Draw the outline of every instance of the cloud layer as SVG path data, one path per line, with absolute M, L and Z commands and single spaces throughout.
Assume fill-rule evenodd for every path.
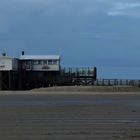
M 119 2 L 112 4 L 114 5 L 110 11 L 108 13 L 109 16 L 117 16 L 118 15 L 127 16 L 140 17 L 140 12 L 139 14 L 140 10 L 140 3 L 134 3 L 130 2 L 132 3 L 126 3 Z
M 63 56 L 63 64 L 66 65 L 94 65 L 108 67 L 106 66 L 115 67 L 140 67 L 140 65 L 138 61 L 140 58 L 139 54 L 140 50 L 140 40 L 139 42 L 140 30 L 139 26 L 140 24 L 140 4 L 139 0 L 71 0 L 9 0 L 0 0 L 0 51 L 6 49 L 10 55 L 19 55 L 22 50 L 24 50 L 29 54 L 55 54 L 60 52 Z

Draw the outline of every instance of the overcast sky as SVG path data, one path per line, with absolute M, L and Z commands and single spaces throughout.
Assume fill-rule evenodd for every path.
M 91 66 L 95 65 L 98 69 L 98 78 L 136 78 L 140 79 L 140 9 L 140 0 L 0 0 L 0 52 L 5 51 L 11 56 L 19 56 L 22 50 L 24 50 L 26 54 L 62 54 L 62 66 Z

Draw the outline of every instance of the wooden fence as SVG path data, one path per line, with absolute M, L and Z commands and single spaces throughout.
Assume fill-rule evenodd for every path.
M 134 80 L 130 79 L 132 80 L 128 79 L 97 79 L 94 83 L 94 85 L 101 86 L 116 86 L 114 85 L 118 86 L 116 85 L 121 86 L 121 85 L 124 86 L 140 86 L 140 80 Z

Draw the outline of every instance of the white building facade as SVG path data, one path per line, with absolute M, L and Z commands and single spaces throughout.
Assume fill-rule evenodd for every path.
M 18 59 L 5 56 L 0 56 L 0 71 L 17 71 L 18 69 Z
M 33 71 L 59 71 L 60 69 L 60 56 L 58 55 L 21 55 L 20 60 L 22 64 L 22 69 L 24 69 L 28 71 L 32 70 Z

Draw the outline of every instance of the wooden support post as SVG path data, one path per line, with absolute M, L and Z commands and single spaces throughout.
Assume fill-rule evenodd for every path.
M 9 71 L 8 74 L 8 80 L 9 88 L 8 86 L 9 89 L 7 90 L 11 90 L 12 88 L 12 83 L 10 83 L 14 81 L 11 81 L 12 76 L 11 75 L 12 72 Z
M 110 79 L 108 79 L 108 86 L 110 86 Z
M 96 84 L 98 87 L 98 79 L 96 79 L 97 83 Z
M 129 85 L 129 83 L 127 79 L 126 81 L 126 85 Z
M 104 83 L 104 79 L 102 79 L 102 86 L 106 85 Z
M 0 90 L 2 90 L 2 72 L 0 72 Z
M 120 85 L 122 85 L 123 84 L 121 79 L 120 81 Z

